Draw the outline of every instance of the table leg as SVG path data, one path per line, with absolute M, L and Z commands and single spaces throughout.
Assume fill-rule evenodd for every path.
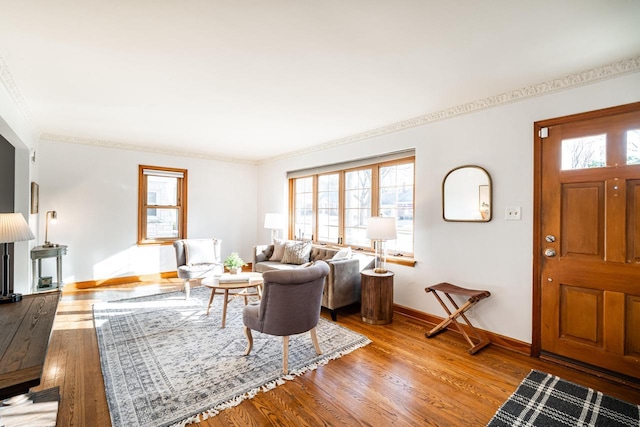
M 206 314 L 209 315 L 210 308 L 212 304 L 214 297 L 216 293 L 215 287 L 211 289 L 211 294 L 209 300 Z
M 223 311 L 222 316 L 222 320 L 221 327 L 224 328 L 225 328 L 226 318 L 227 309 L 228 299 L 229 290 L 227 289 L 225 289 L 224 296 Z
M 57 286 L 59 290 L 63 284 L 62 281 L 62 257 L 61 255 L 56 257 L 56 261 L 57 281 Z

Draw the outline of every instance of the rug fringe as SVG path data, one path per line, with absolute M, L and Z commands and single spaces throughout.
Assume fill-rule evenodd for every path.
M 200 422 L 217 415 L 223 410 L 239 405 L 242 401 L 253 398 L 260 392 L 267 392 L 303 374 L 317 369 L 318 367 L 326 365 L 329 361 L 337 359 L 371 343 L 372 341 L 365 337 L 365 338 L 329 356 L 326 356 L 319 360 L 297 370 L 291 372 L 265 384 L 250 390 L 245 393 L 188 418 L 172 425 L 169 427 L 184 427 L 189 424 Z

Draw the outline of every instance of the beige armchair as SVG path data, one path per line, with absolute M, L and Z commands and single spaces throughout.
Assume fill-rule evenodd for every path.
M 290 270 L 270 271 L 263 273 L 263 282 L 262 297 L 259 303 L 246 306 L 243 311 L 244 332 L 248 341 L 248 345 L 244 355 L 249 355 L 253 345 L 251 329 L 267 334 L 283 337 L 283 373 L 288 375 L 288 358 L 289 336 L 309 331 L 317 354 L 322 354 L 317 338 L 316 329 L 320 316 L 322 296 L 325 279 L 329 273 L 329 265 L 323 261 L 316 261 L 313 266 Z
M 199 282 L 205 278 L 222 274 L 224 269 L 221 260 L 221 239 L 189 239 L 177 240 L 172 243 L 175 250 L 177 269 L 177 277 L 184 280 L 184 290 L 186 299 L 189 299 L 191 283 L 193 281 Z

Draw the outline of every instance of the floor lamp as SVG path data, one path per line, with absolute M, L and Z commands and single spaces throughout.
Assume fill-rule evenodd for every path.
M 23 216 L 19 213 L 0 213 L 0 241 L 3 245 L 3 261 L 2 294 L 0 297 L 0 303 L 7 303 L 20 301 L 22 298 L 22 294 L 12 293 L 9 292 L 10 280 L 10 266 L 9 243 L 31 240 L 35 238 Z

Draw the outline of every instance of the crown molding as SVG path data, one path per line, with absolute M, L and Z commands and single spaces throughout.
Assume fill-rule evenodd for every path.
M 180 151 L 172 149 L 167 149 L 120 142 L 96 139 L 76 137 L 56 134 L 45 133 L 40 135 L 40 139 L 44 140 L 60 142 L 83 145 L 88 145 L 107 148 L 111 148 L 135 151 L 147 152 L 166 155 L 201 159 L 253 165 L 259 164 L 254 160 L 241 159 L 194 152 Z
M 14 80 L 3 57 L 0 54 L 0 81 L 8 92 L 13 102 L 17 107 L 22 117 L 33 129 L 36 136 L 41 133 L 22 94 Z
M 393 133 L 434 122 L 449 119 L 454 117 L 508 104 L 549 94 L 595 83 L 633 73 L 640 72 L 640 56 L 622 60 L 611 64 L 525 87 L 456 106 L 392 124 L 306 148 L 290 152 L 277 156 L 262 160 L 258 163 L 262 164 L 285 159 L 324 150 L 362 140 Z

